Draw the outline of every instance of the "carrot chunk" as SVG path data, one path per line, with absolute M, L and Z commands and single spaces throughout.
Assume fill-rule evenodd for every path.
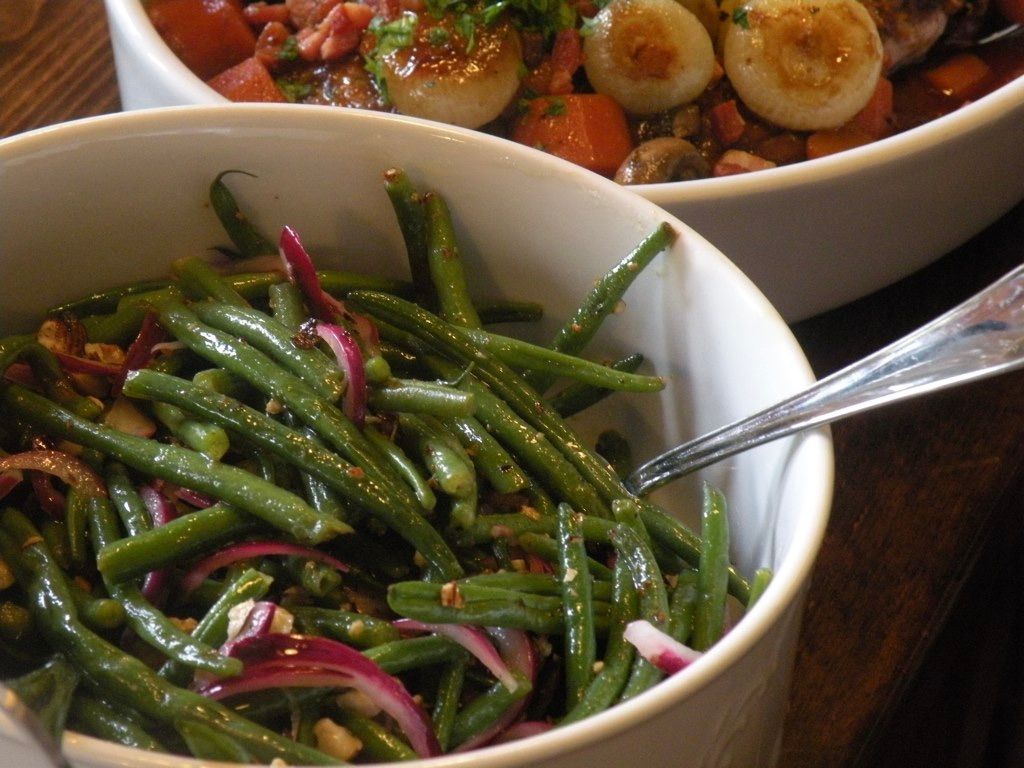
M 606 176 L 612 176 L 632 149 L 633 143 L 623 109 L 612 99 L 602 94 L 566 94 L 566 95 L 538 97 L 529 101 L 526 109 L 514 126 L 512 138 L 516 141 L 542 150 Z
M 148 12 L 154 26 L 175 54 L 200 78 L 206 80 L 253 55 L 256 37 L 244 17 L 239 0 L 154 0 L 148 4 Z
M 930 86 L 946 95 L 959 100 L 971 99 L 992 75 L 988 65 L 975 54 L 963 53 L 952 57 L 946 61 L 926 71 L 923 76 Z
M 222 95 L 234 102 L 285 102 L 286 98 L 273 80 L 266 66 L 257 57 L 251 57 L 207 80 L 209 86 Z

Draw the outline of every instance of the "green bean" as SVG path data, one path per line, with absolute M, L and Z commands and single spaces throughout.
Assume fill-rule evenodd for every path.
M 10 336 L 0 339 L 0 374 L 5 373 L 12 363 L 16 362 L 20 357 L 24 349 L 31 344 L 36 343 L 36 339 L 34 335 L 25 334 L 21 335 Z
M 414 441 L 424 462 L 438 486 L 448 495 L 459 498 L 475 497 L 477 488 L 476 477 L 472 464 L 461 447 L 436 421 L 417 415 L 403 413 L 398 415 L 400 433 Z
M 89 509 L 92 498 L 78 492 L 75 488 L 71 486 L 66 495 L 65 518 L 68 540 L 68 555 L 73 565 L 79 569 L 84 568 L 88 556 L 87 545 L 87 533 Z
M 248 301 L 206 261 L 194 256 L 177 259 L 171 263 L 171 271 L 180 286 L 193 298 L 198 299 L 210 298 L 229 305 L 249 307 Z
M 452 641 L 440 635 L 428 635 L 390 641 L 364 650 L 363 654 L 387 673 L 393 675 L 412 669 L 448 662 L 466 654 L 463 648 Z
M 634 646 L 626 640 L 623 633 L 627 624 L 638 617 L 638 597 L 625 558 L 618 558 L 614 570 L 614 593 L 608 643 L 599 670 L 580 699 L 560 721 L 560 725 L 566 725 L 583 719 L 610 707 L 619 697 L 629 678 L 635 656 Z
M 450 582 L 445 585 L 425 582 L 404 581 L 391 584 L 388 589 L 388 604 L 397 614 L 429 623 L 443 623 L 491 626 L 519 629 L 545 634 L 562 635 L 565 627 L 561 609 L 562 601 L 560 597 L 516 592 L 511 590 Z M 607 631 L 608 603 L 595 600 L 594 607 L 595 626 L 599 632 Z
M 130 537 L 137 535 L 149 530 L 153 527 L 150 514 L 129 475 L 126 467 L 119 462 L 112 462 L 107 463 L 104 477 L 109 497 L 120 517 L 125 530 Z
M 277 254 L 277 247 L 257 229 L 241 210 L 234 196 L 223 180 L 224 176 L 233 173 L 240 173 L 251 176 L 247 171 L 227 170 L 218 174 L 210 185 L 209 194 L 210 203 L 222 226 L 242 257 Z
M 405 242 L 407 257 L 417 301 L 425 306 L 432 307 L 437 305 L 437 294 L 431 275 L 431 269 L 428 259 L 427 230 L 426 215 L 423 196 L 415 190 L 405 173 L 399 169 L 389 169 L 385 174 L 385 189 L 389 197 Z
M 96 343 L 108 343 L 126 345 L 136 337 L 148 311 L 144 305 L 135 300 L 139 297 L 150 296 L 151 292 L 123 296 L 115 312 L 107 314 L 82 317 L 81 322 L 85 328 L 90 341 Z
M 75 606 L 83 621 L 91 628 L 101 633 L 121 628 L 125 624 L 126 610 L 124 606 L 119 600 L 104 596 L 95 596 L 77 580 L 71 582 L 70 587 L 71 595 L 75 602 Z
M 478 329 L 459 329 L 465 338 L 503 363 L 515 367 L 567 378 L 589 385 L 618 391 L 641 392 L 656 392 L 662 390 L 665 385 L 663 378 L 632 373 L 555 351 L 510 337 L 492 333 Z
M 303 323 L 309 318 L 304 303 L 304 298 L 299 288 L 293 283 L 288 281 L 271 284 L 267 290 L 267 299 L 273 317 L 292 333 L 298 332 Z
M 454 536 L 457 543 L 466 546 L 488 542 L 493 538 L 504 537 L 515 539 L 525 533 L 550 536 L 555 536 L 555 517 L 518 513 L 491 514 L 478 517 L 472 526 Z M 587 540 L 599 543 L 611 543 L 610 533 L 615 524 L 609 520 L 592 516 L 585 516 L 582 524 L 584 536 Z
M 263 414 L 228 398 L 190 386 L 184 381 L 141 369 L 130 374 L 125 381 L 125 392 L 134 396 L 155 397 L 193 410 L 212 422 L 228 426 L 284 459 L 318 477 L 347 498 L 364 507 L 417 548 L 425 558 L 435 563 L 447 574 L 460 574 L 462 569 L 439 533 L 417 512 L 415 500 L 408 504 L 399 499 L 397 503 L 370 477 L 345 462 L 342 458 Z
M 610 532 L 619 556 L 625 560 L 639 598 L 639 617 L 659 627 L 666 627 L 669 615 L 669 605 L 667 591 L 662 575 L 656 563 L 647 537 L 628 523 L 620 523 Z M 629 679 L 620 696 L 620 701 L 632 698 L 648 688 L 660 679 L 662 675 L 658 669 L 641 657 L 636 657 Z
M 256 390 L 250 387 L 247 382 L 220 368 L 208 368 L 196 372 L 193 376 L 192 380 L 195 385 L 216 393 L 230 396 L 240 400 L 247 400 Z
M 333 567 L 307 558 L 297 557 L 289 557 L 284 560 L 284 567 L 294 582 L 304 589 L 307 593 L 315 598 L 325 598 L 340 587 L 342 583 L 342 575 Z
M 42 666 L 14 680 L 7 681 L 7 685 L 39 718 L 45 730 L 59 742 L 64 728 L 72 696 L 80 681 L 81 674 L 68 659 L 61 655 L 54 655 Z
M 249 568 L 241 572 L 223 590 L 213 604 L 191 632 L 191 637 L 193 641 L 211 646 L 220 646 L 227 637 L 230 610 L 236 606 L 249 600 L 260 600 L 268 593 L 272 578 L 257 570 Z M 190 666 L 174 659 L 168 659 L 159 669 L 158 674 L 176 685 L 183 686 L 188 684 L 192 675 Z
M 600 402 L 612 394 L 614 390 L 577 381 L 571 381 L 561 389 L 547 397 L 551 407 L 561 416 L 565 418 L 575 415 Z M 644 355 L 635 353 L 612 362 L 607 366 L 619 372 L 635 373 L 644 361 Z
M 338 722 L 359 739 L 363 746 L 360 754 L 370 761 L 383 763 L 414 760 L 417 756 L 413 749 L 405 742 L 391 731 L 374 720 L 341 708 L 337 715 Z
M 295 606 L 291 610 L 301 631 L 312 634 L 322 635 L 362 649 L 375 647 L 399 639 L 398 630 L 388 621 L 364 614 L 341 610 L 309 606 Z
M 369 404 L 378 411 L 393 412 L 422 413 L 433 415 L 439 418 L 472 416 L 476 409 L 475 399 L 472 394 L 430 381 L 391 379 L 382 385 L 371 389 L 369 396 Z
M 696 606 L 698 597 L 697 584 L 697 571 L 686 571 L 678 574 L 676 583 L 671 591 L 669 599 L 669 634 L 680 643 L 687 643 L 692 633 Z
M 460 588 L 465 586 L 498 588 L 518 592 L 543 595 L 561 596 L 563 592 L 563 583 L 560 577 L 553 574 L 524 572 L 497 571 L 477 574 L 465 577 L 458 581 Z M 606 602 L 612 599 L 612 582 L 596 582 L 591 585 L 592 599 Z
M 538 302 L 515 300 L 495 300 L 484 302 L 476 302 L 475 305 L 483 325 L 516 322 L 536 322 L 543 318 L 543 306 Z
M 103 406 L 97 400 L 81 395 L 77 390 L 69 375 L 65 372 L 55 354 L 39 343 L 31 343 L 22 347 L 20 357 L 28 363 L 47 397 L 84 419 L 95 420 L 102 414 Z
M 398 478 L 392 478 L 378 455 L 357 427 L 332 404 L 321 397 L 300 379 L 279 367 L 264 354 L 228 335 L 201 323 L 193 312 L 180 303 L 165 300 L 160 307 L 161 323 L 178 338 L 197 353 L 247 381 L 269 397 L 283 404 L 298 418 L 313 428 L 336 450 L 369 473 L 401 497 L 405 491 Z
M 480 328 L 481 322 L 469 294 L 464 272 L 464 268 L 448 207 L 443 197 L 435 193 L 427 193 L 424 197 L 424 210 L 426 222 L 427 255 L 431 279 L 437 295 L 438 311 L 441 317 L 456 325 L 471 328 Z
M 67 522 L 63 520 L 44 519 L 40 524 L 40 532 L 58 563 L 63 569 L 68 570 L 72 567 L 72 563 Z
M 241 718 L 225 707 L 205 697 L 171 685 L 153 673 L 144 663 L 112 646 L 82 624 L 76 615 L 66 581 L 35 532 L 28 525 L 25 531 L 10 509 L 0 515 L 0 549 L 6 557 L 19 557 L 26 577 L 23 585 L 29 593 L 36 620 L 52 646 L 59 647 L 71 663 L 89 677 L 91 683 L 107 693 L 113 701 L 132 708 L 159 723 L 174 727 L 186 720 L 202 723 L 239 742 L 258 759 L 267 762 L 279 758 L 293 764 L 325 765 L 337 762 L 321 753 L 294 743 L 269 730 Z
M 565 625 L 564 662 L 566 682 L 566 696 L 567 706 L 571 707 L 580 701 L 593 676 L 596 657 L 596 634 L 594 625 L 592 588 L 580 517 L 568 504 L 559 504 L 557 517 L 558 573 L 562 587 L 561 594 Z
M 158 290 L 167 286 L 169 281 L 163 279 L 139 281 L 98 291 L 83 297 L 50 307 L 46 313 L 47 317 L 69 312 L 80 318 L 101 313 L 109 313 L 115 311 L 120 300 L 126 297 Z
M 14 584 L 16 580 L 13 572 L 9 564 L 0 557 L 0 591 L 5 590 Z
M 102 451 L 139 470 L 220 499 L 277 527 L 303 543 L 316 544 L 340 534 L 351 532 L 351 528 L 342 522 L 322 516 L 296 495 L 233 466 L 211 462 L 203 455 L 190 450 L 122 433 L 105 426 L 93 424 L 58 407 L 49 401 L 21 387 L 9 386 L 3 388 L 3 396 L 8 408 L 54 434 Z
M 618 477 L 624 478 L 632 471 L 634 465 L 631 447 L 623 435 L 615 430 L 604 430 L 598 436 L 595 448 L 596 452 L 610 464 Z
M 538 556 L 550 562 L 556 562 L 558 557 L 558 545 L 556 541 L 547 535 L 526 532 L 521 534 L 517 538 L 517 542 L 524 551 Z M 606 581 L 611 578 L 612 571 L 607 566 L 593 558 L 588 557 L 587 562 L 589 573 L 595 579 Z
M 0 638 L 10 642 L 18 643 L 30 635 L 33 629 L 32 614 L 24 607 L 16 603 L 4 600 L 0 605 Z
M 721 635 L 724 628 L 728 579 L 729 557 L 729 528 L 724 495 L 717 489 L 705 483 L 702 510 L 702 549 L 697 582 L 698 597 L 695 611 L 692 647 L 699 651 L 707 650 Z
M 439 674 L 432 717 L 435 732 L 443 751 L 447 751 L 450 743 L 453 728 L 458 713 L 466 675 L 466 669 L 469 661 L 468 656 L 463 656 L 445 665 Z
M 205 760 L 210 760 L 244 764 L 252 764 L 253 756 L 251 752 L 225 734 L 200 722 L 188 720 L 182 720 L 176 724 L 176 730 L 182 738 L 191 754 L 195 757 Z
M 78 731 L 125 746 L 156 752 L 168 752 L 167 748 L 149 733 L 135 714 L 126 712 L 123 706 L 115 707 L 97 696 L 77 691 L 71 702 L 68 723 Z
M 460 417 L 455 416 L 443 419 L 442 423 L 460 442 L 470 457 L 479 474 L 486 479 L 495 491 L 504 494 L 510 494 L 527 488 L 531 481 L 509 453 L 484 427 L 477 419 L 471 416 Z
M 530 694 L 533 686 L 526 677 L 517 672 L 513 672 L 517 686 L 511 690 L 500 682 L 495 683 L 486 691 L 461 708 L 456 717 L 451 730 L 450 743 L 456 747 L 482 732 L 494 723 L 512 707 Z
M 436 497 L 428 482 L 423 476 L 419 468 L 398 445 L 383 435 L 373 425 L 367 425 L 364 429 L 364 433 L 383 455 L 389 460 L 396 471 L 403 477 L 415 494 L 421 507 L 426 510 L 433 510 L 436 504 Z
M 610 511 L 591 485 L 587 483 L 576 468 L 554 447 L 546 436 L 521 418 L 499 397 L 472 375 L 462 376 L 459 386 L 474 394 L 477 405 L 477 417 L 484 427 L 548 487 L 553 489 L 577 509 L 602 517 L 611 517 Z M 430 357 L 427 361 L 441 376 L 453 380 L 457 377 L 458 369 L 451 364 L 436 357 Z
M 746 604 L 746 609 L 748 612 L 760 598 L 770 583 L 774 575 L 772 569 L 767 567 L 763 567 L 756 570 L 751 581 L 750 594 Z
M 513 370 L 491 357 L 471 343 L 457 327 L 449 325 L 437 317 L 399 298 L 377 293 L 355 292 L 349 296 L 349 302 L 418 337 L 440 352 L 473 364 L 473 373 L 499 397 L 503 399 L 519 417 L 545 435 L 565 458 L 608 500 L 628 495 L 607 464 L 582 447 L 570 428 L 533 392 L 529 390 Z M 601 511 L 588 504 L 567 498 L 577 509 L 593 515 Z M 484 419 L 482 399 L 474 388 L 478 398 L 478 415 Z
M 144 597 L 138 587 L 129 582 L 115 582 L 108 574 L 102 574 L 107 591 L 124 606 L 128 624 L 141 639 L 166 656 L 188 666 L 221 676 L 234 676 L 242 673 L 242 664 L 237 660 L 221 654 L 217 649 L 198 641 L 173 623 Z M 107 499 L 97 499 L 90 509 L 91 534 L 98 552 L 121 539 L 117 518 Z
M 191 556 L 211 551 L 228 541 L 234 540 L 259 529 L 258 521 L 249 515 L 225 504 L 215 504 L 209 507 L 185 514 L 157 528 L 114 541 L 101 548 L 96 555 L 97 566 L 102 574 L 114 582 L 122 582 L 174 564 Z
M 678 235 L 669 224 L 664 223 L 648 236 L 630 253 L 601 277 L 575 311 L 565 321 L 556 333 L 549 346 L 553 349 L 571 355 L 579 354 L 591 340 L 606 317 L 617 309 L 627 289 L 656 255 L 670 247 Z M 553 380 L 550 374 L 528 377 L 532 386 L 539 391 L 545 390 Z
M 226 432 L 221 428 L 205 422 L 189 418 L 182 409 L 165 403 L 153 402 L 152 407 L 153 413 L 162 424 L 167 427 L 171 434 L 192 450 L 200 452 L 215 461 L 221 460 L 230 448 L 230 440 Z
M 333 361 L 315 347 L 304 348 L 296 343 L 294 333 L 282 323 L 256 310 L 217 302 L 204 301 L 191 304 L 190 308 L 199 320 L 218 330 L 226 332 L 245 340 L 290 372 L 299 377 L 321 396 L 332 402 L 338 401 L 347 386 L 344 376 Z

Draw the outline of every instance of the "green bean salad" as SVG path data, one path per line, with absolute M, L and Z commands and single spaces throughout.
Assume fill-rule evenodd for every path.
M 628 439 L 610 430 L 585 447 L 569 420 L 606 396 L 658 392 L 665 382 L 641 371 L 641 350 L 615 361 L 590 361 L 585 349 L 636 277 L 676 236 L 668 225 L 657 228 L 598 281 L 546 346 L 489 330 L 493 323 L 535 322 L 544 310 L 531 302 L 486 302 L 471 294 L 447 202 L 392 168 L 383 180 L 407 249 L 408 281 L 318 268 L 293 227 L 271 240 L 240 210 L 228 183 L 248 183 L 243 171 L 225 171 L 212 180 L 209 199 L 232 244 L 213 258 L 186 257 L 171 264 L 169 279 L 135 283 L 53 307 L 34 332 L 0 339 L 0 644 L 3 676 L 58 739 L 65 728 L 133 747 L 228 762 L 294 765 L 389 762 L 470 750 L 560 728 L 641 694 L 699 657 L 764 590 L 771 572 L 742 575 L 730 564 L 728 521 L 722 492 L 705 485 L 699 530 L 693 531 L 650 501 L 628 495 L 619 478 L 631 468 Z

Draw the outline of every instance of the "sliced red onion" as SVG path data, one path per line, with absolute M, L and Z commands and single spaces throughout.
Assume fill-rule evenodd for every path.
M 29 475 L 34 494 L 43 512 L 54 520 L 64 520 L 66 511 L 66 496 L 56 489 L 53 484 L 51 475 L 32 470 Z
M 232 563 L 242 560 L 266 556 L 281 555 L 294 555 L 325 563 L 344 573 L 350 570 L 345 563 L 317 549 L 296 544 L 269 540 L 259 540 L 240 543 L 229 546 L 205 558 L 190 569 L 183 579 L 182 586 L 186 594 L 198 587 L 209 574 Z
M 203 493 L 190 489 L 178 487 L 174 492 L 175 497 L 188 504 L 198 509 L 204 509 L 210 507 L 215 503 L 215 499 Z
M 325 292 L 322 288 L 312 259 L 293 228 L 284 226 L 279 241 L 279 251 L 288 279 L 296 285 L 303 294 L 314 317 L 327 322 L 336 322 L 343 310 L 342 305 L 336 299 Z
M 518 686 L 515 677 L 502 657 L 483 631 L 473 626 L 422 622 L 411 619 L 404 618 L 393 621 L 394 626 L 400 630 L 430 632 L 444 636 L 457 643 L 468 651 L 476 658 L 510 691 L 514 691 Z
M 19 470 L 11 470 L 0 473 L 0 499 L 5 497 L 24 480 L 24 474 Z
M 218 679 L 204 684 L 197 690 L 204 695 L 216 699 L 253 691 L 289 687 L 311 687 L 334 686 L 352 688 L 361 692 L 395 720 L 413 748 L 420 757 L 439 756 L 441 750 L 428 715 L 397 679 L 389 675 L 358 651 L 342 643 L 321 637 L 271 633 L 239 642 L 233 647 L 231 655 L 244 661 L 245 671 L 240 677 Z
M 509 668 L 519 673 L 528 679 L 532 685 L 536 684 L 538 664 L 534 647 L 527 634 L 520 630 L 490 627 L 485 630 L 491 637 Z M 529 695 L 518 701 L 490 726 L 456 747 L 453 752 L 467 752 L 492 743 L 508 730 L 520 716 L 529 702 Z
M 623 635 L 627 641 L 634 645 L 641 656 L 666 674 L 673 674 L 683 669 L 701 656 L 702 654 L 679 642 L 646 620 L 636 620 L 627 624 Z
M 29 364 L 21 362 L 15 362 L 8 366 L 4 373 L 4 379 L 13 383 L 32 389 L 38 389 L 38 383 L 33 372 Z
M 347 416 L 358 426 L 362 426 L 365 420 L 368 396 L 364 363 L 360 348 L 354 337 L 343 326 L 322 322 L 316 322 L 317 335 L 326 342 L 336 357 L 339 365 L 346 378 L 346 387 L 343 399 L 343 408 Z
M 106 487 L 99 475 L 85 462 L 63 451 L 44 449 L 36 449 L 0 457 L 0 473 L 12 470 L 34 470 L 56 476 L 64 482 L 86 496 L 106 496 Z
M 140 326 L 140 330 L 126 351 L 125 358 L 115 376 L 111 389 L 111 394 L 116 397 L 121 391 L 128 372 L 145 367 L 154 355 L 154 347 L 165 340 L 167 333 L 159 326 L 156 313 L 148 313 L 144 318 Z
M 142 486 L 139 490 L 139 494 L 150 516 L 151 521 L 154 527 L 160 527 L 177 518 L 179 513 L 174 506 L 153 484 Z M 171 570 L 166 568 L 152 571 L 145 576 L 141 590 L 144 597 L 153 604 L 158 605 L 163 601 L 170 578 Z
M 57 351 L 54 353 L 60 363 L 62 368 L 69 373 L 80 374 L 88 374 L 102 376 L 117 376 L 121 370 L 121 366 Z
M 493 743 L 498 744 L 518 740 L 546 732 L 554 728 L 551 722 L 530 720 L 517 723 L 508 728 L 494 739 Z
M 229 632 L 229 637 L 221 646 L 220 651 L 226 655 L 231 655 L 232 649 L 240 643 L 248 639 L 261 637 L 271 632 L 278 612 L 278 607 L 275 603 L 267 601 L 256 601 L 250 603 L 249 608 L 241 625 L 235 633 Z

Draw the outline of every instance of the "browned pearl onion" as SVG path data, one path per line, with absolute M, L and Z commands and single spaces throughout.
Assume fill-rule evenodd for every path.
M 424 12 L 419 18 L 412 44 L 389 53 L 382 60 L 384 78 L 390 99 L 400 113 L 470 128 L 477 128 L 497 118 L 510 102 L 519 88 L 522 56 L 518 33 L 506 22 L 476 26 L 472 47 L 456 27 L 455 21 L 447 15 L 437 20 Z
M 695 99 L 708 86 L 714 70 L 714 53 L 710 37 L 706 29 L 696 17 L 674 0 L 612 0 L 595 18 L 591 32 L 584 40 L 585 67 L 588 78 L 595 90 L 613 98 L 628 112 L 640 115 L 662 112 Z
M 815 130 L 835 128 L 847 122 L 865 106 L 875 89 L 882 67 L 882 45 L 877 29 L 868 12 L 858 0 L 749 0 L 734 11 L 732 21 L 725 22 L 723 63 L 728 78 L 745 105 L 763 118 L 781 127 L 796 130 Z

